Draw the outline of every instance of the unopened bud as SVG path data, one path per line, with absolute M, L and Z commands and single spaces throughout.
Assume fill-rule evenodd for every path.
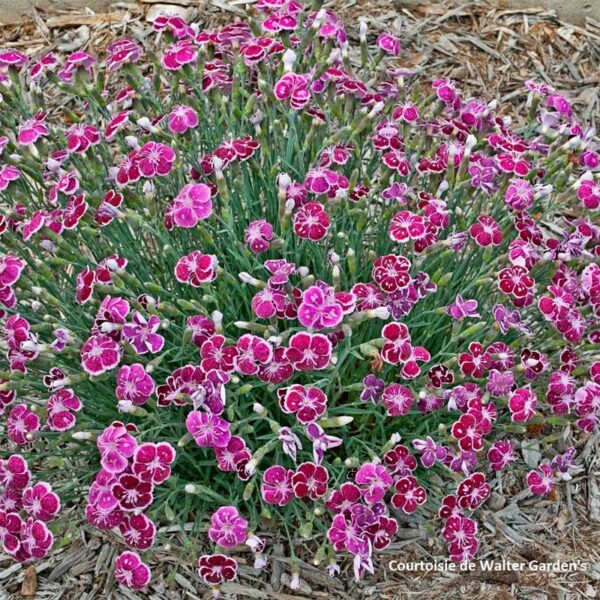
M 125 137 L 125 142 L 127 146 L 133 150 L 136 150 L 140 148 L 139 141 L 137 137 L 132 135 L 129 135 Z
M 242 282 L 254 286 L 252 287 L 262 288 L 267 287 L 265 283 L 255 278 L 246 272 L 241 272 L 237 275 Z
M 289 49 L 284 52 L 282 59 L 284 66 L 284 72 L 291 72 L 295 63 L 297 58 L 296 54 L 293 50 Z
M 321 427 L 325 428 L 342 427 L 348 425 L 355 419 L 351 416 L 336 416 L 338 417 L 333 417 L 325 419 L 318 421 L 318 423 Z
M 94 433 L 85 431 L 80 431 L 72 434 L 72 438 L 79 441 L 88 441 L 93 440 L 97 437 Z
M 359 24 L 359 36 L 360 42 L 366 42 L 366 38 L 368 29 L 366 22 L 361 20 Z
M 140 117 L 136 122 L 136 124 L 146 131 L 150 133 L 157 133 L 160 131 L 154 126 L 153 126 L 149 118 L 147 117 Z

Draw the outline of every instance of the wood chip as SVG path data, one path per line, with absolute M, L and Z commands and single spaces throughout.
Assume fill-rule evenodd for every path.
M 109 24 L 118 22 L 123 18 L 123 13 L 119 11 L 113 11 L 115 12 L 99 13 L 90 15 L 88 14 L 77 14 L 52 17 L 48 18 L 45 23 L 48 28 L 60 28 L 65 27 L 86 25 L 93 26 L 101 24 Z

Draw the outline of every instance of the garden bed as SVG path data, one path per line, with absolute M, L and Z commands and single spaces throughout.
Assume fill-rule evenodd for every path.
M 290 590 L 290 557 L 276 527 L 263 531 L 271 549 L 269 570 L 261 575 L 254 572 L 251 553 L 237 555 L 239 580 L 223 585 L 222 591 L 238 598 L 355 598 L 360 597 L 391 598 L 421 591 L 433 598 L 447 598 L 459 594 L 465 598 L 594 598 L 600 577 L 598 552 L 600 511 L 598 436 L 575 433 L 568 440 L 577 448 L 580 470 L 557 499 L 537 498 L 522 492 L 507 500 L 495 495 L 479 513 L 482 544 L 477 558 L 509 557 L 516 562 L 531 561 L 579 560 L 594 565 L 589 571 L 564 574 L 495 572 L 460 574 L 395 573 L 386 567 L 389 559 L 440 561 L 445 551 L 437 533 L 411 518 L 402 523 L 402 540 L 396 539 L 382 554 L 376 555 L 376 574 L 354 583 L 350 564 L 343 564 L 342 577 L 332 580 L 310 564 L 316 549 L 309 543 L 296 548 L 301 580 L 300 590 Z M 532 77 L 560 90 L 568 90 L 576 112 L 593 125 L 600 119 L 598 94 L 600 29 L 590 20 L 585 28 L 562 23 L 547 11 L 530 9 L 493 11 L 477 5 L 448 5 L 390 10 L 385 1 L 367 6 L 351 3 L 340 12 L 350 24 L 364 18 L 373 33 L 386 30 L 398 34 L 404 49 L 397 66 L 418 68 L 426 80 L 448 77 L 461 81 L 465 95 L 484 93 L 487 98 L 498 97 L 502 111 L 516 117 L 523 114 L 527 95 L 522 83 Z M 26 568 L 0 556 L 0 586 L 8 597 L 65 598 L 158 598 L 201 598 L 207 590 L 199 585 L 194 563 L 176 561 L 169 549 L 158 547 L 153 552 L 151 584 L 144 593 L 117 588 L 111 568 L 121 542 L 116 534 L 102 534 L 90 528 L 81 528 L 67 547 L 57 548 L 44 560 Z M 113 24 L 74 14 L 62 15 L 63 21 L 36 22 L 3 29 L 0 47 L 11 47 L 37 54 L 50 45 L 63 54 L 80 50 L 101 53 L 112 40 L 125 34 L 145 40 L 149 31 L 145 10 L 133 4 L 119 13 Z M 237 10 L 210 13 L 210 22 L 221 24 L 236 16 Z M 519 487 L 508 472 L 503 475 L 503 488 Z M 358 40 L 356 29 L 350 29 L 351 39 Z M 185 545 L 187 537 L 183 536 L 175 544 Z M 209 548 L 196 548 L 197 555 Z

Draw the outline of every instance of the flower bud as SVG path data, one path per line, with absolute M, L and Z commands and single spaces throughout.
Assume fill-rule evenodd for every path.
M 97 436 L 94 433 L 85 431 L 80 431 L 72 434 L 72 438 L 79 441 L 88 441 L 95 440 Z
M 253 411 L 258 414 L 262 415 L 266 414 L 267 411 L 265 407 L 261 404 L 257 402 L 253 404 Z
M 366 22 L 361 20 L 359 24 L 359 39 L 361 43 L 366 42 L 366 38 L 368 29 Z
M 238 275 L 239 279 L 244 283 L 251 285 L 258 288 L 265 288 L 266 284 L 250 275 L 249 273 L 245 272 L 240 272 Z
M 287 49 L 284 53 L 282 59 L 284 66 L 284 71 L 289 72 L 293 71 L 293 67 L 296 61 L 297 56 L 295 52 L 291 49 Z
M 255 489 L 255 483 L 251 480 L 245 487 L 243 493 L 243 497 L 244 501 L 248 501 L 251 497 Z
M 337 416 L 318 421 L 318 424 L 323 428 L 343 427 L 353 422 L 354 418 L 351 416 Z
M 198 494 L 200 493 L 200 489 L 199 487 L 195 485 L 190 483 L 191 484 L 186 484 L 184 488 L 184 491 L 189 494 Z
M 147 117 L 140 117 L 136 122 L 136 124 L 149 133 L 158 133 L 159 129 L 152 125 L 151 120 Z
M 137 137 L 132 135 L 129 135 L 125 137 L 125 142 L 127 146 L 133 150 L 137 150 L 140 148 L 139 141 Z

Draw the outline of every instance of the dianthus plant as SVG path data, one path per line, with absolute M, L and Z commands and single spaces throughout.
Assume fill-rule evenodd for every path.
M 116 531 L 126 549 L 115 561 L 115 576 L 121 584 L 142 589 L 151 578 L 152 547 L 169 541 L 169 531 L 191 523 L 198 543 L 176 551 L 184 561 L 202 545 L 213 549 L 198 559 L 198 576 L 213 588 L 236 577 L 238 552 L 254 552 L 256 569 L 267 568 L 272 541 L 283 540 L 292 559 L 292 588 L 300 585 L 295 553 L 301 541 L 333 576 L 349 558 L 358 579 L 373 570 L 373 555 L 388 546 L 400 528 L 431 521 L 455 562 L 473 558 L 479 547 L 477 512 L 494 491 L 502 497 L 502 472 L 509 468 L 512 494 L 522 488 L 557 501 L 575 465 L 574 449 L 556 442 L 588 435 L 599 426 L 600 364 L 598 357 L 600 299 L 598 146 L 594 130 L 577 120 L 567 99 L 546 85 L 526 81 L 526 114 L 511 122 L 497 102 L 465 97 L 456 82 L 400 69 L 400 41 L 386 33 L 368 42 L 365 26 L 359 28 L 360 48 L 350 49 L 344 24 L 333 12 L 289 0 L 259 0 L 250 19 L 210 31 L 169 16 L 155 20 L 156 43 L 124 38 L 111 43 L 101 61 L 85 52 L 33 59 L 13 50 L 1 52 L 0 224 L 1 382 L 0 539 L 4 550 L 22 562 L 47 555 L 58 535 L 64 542 L 84 518 L 91 527 Z M 533 443 L 541 454 L 540 464 L 525 464 L 523 450 Z

